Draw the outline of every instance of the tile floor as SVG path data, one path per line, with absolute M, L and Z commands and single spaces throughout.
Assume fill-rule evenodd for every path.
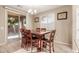
M 72 53 L 72 52 L 71 48 L 70 48 L 66 46 L 56 45 L 55 48 L 55 53 Z M 27 53 L 31 52 L 30 50 L 27 51 L 26 49 L 22 49 L 22 48 L 18 50 L 13 53 Z M 47 53 L 49 52 L 45 50 L 41 52 L 37 52 L 40 53 Z M 36 53 L 36 50 L 33 50 L 32 52 L 34 53 Z M 52 53 L 53 53 L 53 52 L 52 51 Z
M 20 47 L 21 46 L 20 41 L 21 40 L 17 40 L 17 41 L 10 43 L 8 43 L 5 45 L 0 46 L 0 53 L 29 53 L 31 51 L 28 50 L 27 52 L 27 50 Z M 63 45 L 55 43 L 55 48 L 54 46 L 55 50 L 55 53 L 72 53 L 72 49 L 68 46 Z M 43 52 L 38 52 L 41 53 L 49 53 L 46 51 L 41 51 Z M 35 50 L 34 48 L 34 50 L 33 53 Z

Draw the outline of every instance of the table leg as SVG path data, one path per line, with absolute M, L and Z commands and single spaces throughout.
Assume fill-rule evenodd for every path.
M 41 50 L 41 35 L 39 38 L 39 47 L 37 49 L 39 53 Z

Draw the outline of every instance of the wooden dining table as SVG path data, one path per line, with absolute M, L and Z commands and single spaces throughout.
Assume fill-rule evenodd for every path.
M 41 48 L 42 46 L 41 47 L 42 38 L 42 37 L 51 32 L 49 31 L 39 31 L 41 32 L 32 31 L 32 34 L 37 35 L 39 40 L 39 45 L 38 50 L 41 51 L 43 49 Z

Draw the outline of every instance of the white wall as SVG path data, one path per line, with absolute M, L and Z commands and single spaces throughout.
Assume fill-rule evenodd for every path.
M 35 29 L 40 27 L 44 27 L 44 26 L 47 28 L 47 30 L 50 30 L 50 29 L 55 29 L 55 25 L 53 24 L 52 25 L 46 26 L 45 25 L 41 24 L 41 21 L 43 17 L 48 17 L 48 16 L 52 16 L 52 20 L 55 20 L 55 13 L 51 10 L 38 14 L 35 17 L 39 17 L 39 22 L 34 22 L 34 27 L 33 28 Z M 53 27 L 52 25 L 54 25 Z M 51 28 L 50 28 L 51 27 Z M 50 28 L 50 29 L 49 28 Z
M 31 15 L 27 13 L 26 16 L 26 28 L 28 29 L 32 29 L 32 16 Z
M 3 44 L 5 44 L 6 40 L 6 33 L 8 33 L 4 31 L 6 31 L 6 22 L 7 16 L 6 18 L 7 13 L 5 9 L 5 7 L 4 9 L 1 5 L 0 8 L 0 45 Z
M 53 14 L 54 12 L 55 16 L 55 22 L 56 34 L 55 41 L 57 42 L 61 42 L 59 43 L 64 44 L 71 45 L 72 43 L 72 6 L 66 5 L 68 6 L 62 6 L 53 10 L 48 11 L 41 13 L 35 16 L 42 17 L 44 14 L 44 16 L 50 14 L 50 13 Z M 63 12 L 66 11 L 68 12 L 68 18 L 65 20 L 57 20 L 57 13 Z M 40 25 L 39 21 L 37 24 L 36 22 L 34 26 L 36 26 L 34 28 L 41 26 Z M 53 26 L 52 27 L 53 29 Z
M 55 16 L 56 20 L 56 41 L 65 43 L 70 44 L 72 44 L 72 6 L 63 6 L 61 7 L 56 9 L 55 11 L 56 17 Z M 66 20 L 62 19 L 64 20 L 57 20 L 57 13 L 64 12 L 66 11 L 68 14 L 67 13 L 68 18 Z

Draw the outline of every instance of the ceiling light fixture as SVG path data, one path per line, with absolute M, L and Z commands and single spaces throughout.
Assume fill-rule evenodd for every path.
M 30 9 L 29 8 L 28 13 L 31 13 L 32 11 L 32 9 Z
M 34 10 L 34 13 L 37 13 L 37 10 Z
M 32 10 L 34 9 L 30 9 L 29 8 L 28 13 L 32 14 L 32 15 L 37 13 L 37 10 L 36 9 Z

